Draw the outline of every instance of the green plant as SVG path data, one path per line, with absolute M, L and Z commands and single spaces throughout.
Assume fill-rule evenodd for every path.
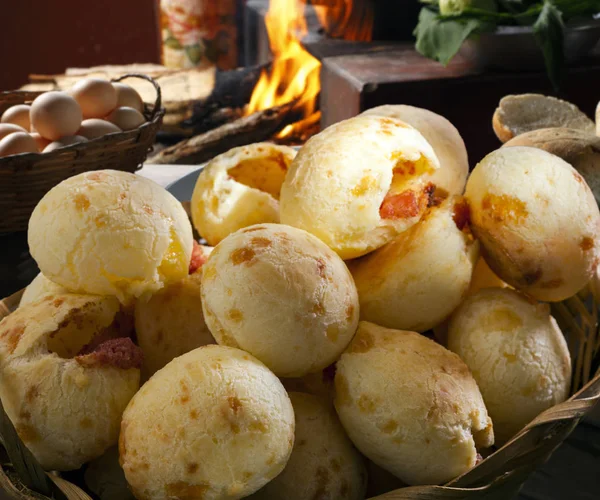
M 445 64 L 449 63 L 467 38 L 486 32 L 492 32 L 499 26 L 515 25 L 531 26 L 536 40 L 543 54 L 549 77 L 554 87 L 558 88 L 564 68 L 564 24 L 573 19 L 582 18 L 590 18 L 600 11 L 600 0 L 420 0 L 425 4 L 420 12 L 419 21 L 414 33 L 416 37 L 416 49 L 425 56 Z

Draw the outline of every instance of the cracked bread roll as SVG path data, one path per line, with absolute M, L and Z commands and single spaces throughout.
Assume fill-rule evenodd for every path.
M 458 131 L 451 122 L 442 116 L 426 109 L 405 105 L 383 105 L 365 111 L 361 115 L 371 115 L 392 117 L 407 123 L 417 129 L 431 145 L 440 162 L 440 168 L 429 176 L 429 180 L 438 188 L 442 189 L 452 195 L 459 195 L 463 194 L 469 170 L 467 151 L 463 140 Z
M 488 448 L 495 442 L 492 424 L 476 383 L 464 362 L 455 354 L 417 333 L 384 328 L 371 323 L 361 321 L 353 341 L 337 363 L 335 379 L 335 406 L 342 423 L 352 441 L 365 456 L 409 485 L 436 484 L 445 483 L 476 465 L 478 458 L 478 448 Z
M 317 236 L 344 259 L 359 257 L 384 245 L 417 222 L 426 210 L 430 196 L 435 188 L 428 178 L 440 165 L 433 149 L 420 132 L 404 122 L 388 117 L 361 115 L 331 126 L 309 139 L 294 159 L 281 189 L 281 222 L 307 231 Z
M 24 291 L 20 301 L 19 306 L 25 305 L 29 303 L 35 302 L 49 295 L 54 295 L 68 293 L 68 290 L 61 286 L 51 281 L 41 273 L 39 273 L 26 288 Z
M 600 213 L 593 194 L 583 178 L 573 167 L 558 157 L 537 148 L 523 147 L 511 147 L 498 150 L 490 154 L 480 162 L 469 177 L 465 194 L 471 209 L 471 228 L 480 241 L 485 260 L 501 280 L 541 301 L 560 301 L 572 296 L 587 284 L 600 259 Z
M 240 348 L 257 357 L 279 377 L 298 377 L 324 369 L 336 360 L 349 343 L 356 330 L 359 315 L 358 300 L 355 284 L 344 262 L 319 239 L 303 230 L 279 224 L 262 224 L 243 229 L 229 236 L 216 246 L 203 267 L 202 288 L 202 304 L 206 323 L 219 344 Z
M 192 220 L 198 232 L 213 246 L 230 234 L 242 228 L 259 223 L 279 223 L 279 198 L 281 187 L 289 166 L 296 155 L 296 151 L 289 147 L 263 142 L 239 147 L 217 156 L 207 164 L 198 177 L 191 200 Z
M 130 322 L 122 312 L 117 298 L 63 294 L 47 296 L 40 301 L 23 305 L 0 322 L 0 395 L 3 406 L 22 440 L 46 470 L 72 470 L 97 457 L 117 442 L 122 413 L 139 387 L 141 352 L 125 335 L 130 332 Z
M 462 197 L 451 197 L 441 202 L 441 205 L 429 208 L 423 219 L 383 247 L 349 264 L 359 294 L 360 318 L 393 329 L 424 332 L 441 323 L 460 303 L 468 290 L 475 264 L 479 254 L 479 244 L 474 240 L 468 225 L 468 207 Z
M 298 500 L 337 500 L 341 499 L 352 500 L 364 500 L 367 478 L 364 459 L 355 448 L 342 427 L 331 403 L 312 395 L 298 392 L 290 392 L 289 396 L 295 413 L 295 439 L 293 451 L 283 472 L 256 493 L 248 498 L 255 500 L 271 500 L 275 499 Z
M 28 241 L 31 254 L 46 277 L 70 290 L 82 293 L 117 296 L 122 302 L 159 289 L 170 282 L 179 280 L 188 274 L 193 241 L 191 224 L 181 204 L 169 193 L 151 180 L 126 172 L 103 170 L 80 174 L 63 181 L 48 192 L 35 208 L 29 222 Z
M 150 500 L 171 498 L 215 500 L 243 498 L 253 493 L 281 473 L 289 459 L 294 443 L 294 413 L 289 397 L 277 377 L 253 356 L 234 348 L 212 345 L 196 349 L 175 359 L 154 375 L 132 399 L 123 416 L 119 445 L 121 466 L 136 498 Z
M 570 356 L 566 342 L 554 319 L 550 315 L 550 309 L 547 304 L 537 303 L 511 289 L 483 289 L 467 299 L 454 314 L 449 325 L 448 347 L 460 356 L 469 367 L 480 388 L 488 410 L 493 421 L 497 444 L 502 445 L 543 411 L 565 400 L 569 393 L 571 374 Z
M 194 349 L 215 342 L 204 320 L 200 293 L 201 283 L 201 269 L 181 280 L 170 284 L 148 297 L 139 299 L 135 305 L 135 326 L 137 341 L 144 354 L 144 359 L 142 367 L 142 374 L 144 381 L 173 359 Z

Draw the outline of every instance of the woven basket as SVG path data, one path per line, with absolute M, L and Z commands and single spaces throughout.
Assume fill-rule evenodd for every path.
M 373 498 L 379 500 L 461 500 L 465 499 L 508 500 L 517 492 L 530 473 L 545 462 L 556 448 L 566 439 L 582 418 L 600 398 L 600 372 L 597 371 L 600 351 L 599 323 L 600 303 L 600 289 L 594 284 L 568 300 L 553 305 L 553 315 L 557 320 L 567 340 L 573 361 L 572 395 L 570 399 L 542 413 L 505 445 L 465 474 L 442 486 L 422 486 L 402 488 Z M 3 487 L 10 498 L 22 500 L 45 499 L 49 497 L 34 494 L 18 481 L 11 467 L 2 467 L 0 462 L 0 498 Z M 62 493 L 67 500 L 92 500 L 79 487 L 53 474 L 46 474 L 51 481 L 55 499 Z M 18 307 L 22 291 L 0 301 L 0 320 Z
M 134 172 L 140 168 L 153 144 L 165 112 L 161 104 L 161 91 L 159 85 L 150 77 L 140 74 L 128 74 L 112 81 L 118 81 L 131 77 L 143 78 L 153 84 L 156 91 L 156 99 L 153 105 L 146 104 L 144 113 L 148 122 L 136 129 L 107 135 L 84 143 L 80 143 L 43 154 L 23 154 L 0 158 L 0 233 L 26 231 L 31 213 L 41 198 L 53 187 L 62 181 L 82 172 L 104 169 L 110 169 Z M 0 93 L 0 114 L 8 107 L 33 101 L 42 92 L 13 91 Z

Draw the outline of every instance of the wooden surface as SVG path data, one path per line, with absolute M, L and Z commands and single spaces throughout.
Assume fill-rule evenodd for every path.
M 348 45 L 332 41 L 309 46 L 312 53 L 321 57 L 323 64 L 321 76 L 322 90 L 320 102 L 323 127 L 347 118 L 367 109 L 384 104 L 408 104 L 429 109 L 446 117 L 456 126 L 465 140 L 472 166 L 485 155 L 500 145 L 491 128 L 491 118 L 500 99 L 505 95 L 531 92 L 555 95 L 544 71 L 514 73 L 506 72 L 485 72 L 477 68 L 466 53 L 458 56 L 447 67 L 416 54 L 411 44 L 372 44 L 368 46 L 357 44 Z M 600 79 L 600 47 L 593 55 L 579 65 L 571 68 L 559 96 L 576 104 L 592 117 L 600 96 L 597 83 Z

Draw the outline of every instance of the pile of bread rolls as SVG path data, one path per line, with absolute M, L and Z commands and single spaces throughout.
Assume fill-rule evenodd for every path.
M 146 122 L 143 102 L 136 90 L 125 84 L 95 78 L 81 79 L 68 91 L 51 91 L 41 94 L 30 104 L 21 104 L 10 107 L 0 116 L 0 157 L 26 153 L 47 153 L 63 147 L 95 139 L 109 134 L 137 128 Z
M 298 151 L 264 142 L 236 148 L 211 160 L 200 173 L 190 204 L 193 224 L 209 245 L 193 242 L 192 224 L 178 200 L 153 182 L 132 174 L 107 170 L 81 174 L 58 184 L 39 203 L 29 221 L 29 247 L 42 272 L 24 293 L 19 309 L 0 322 L 0 398 L 21 438 L 45 469 L 70 470 L 99 458 L 101 464 L 116 459 L 111 447 L 118 443 L 119 463 L 132 494 L 139 499 L 361 499 L 401 485 L 442 484 L 466 472 L 513 437 L 539 413 L 568 398 L 572 365 L 567 344 L 547 305 L 576 295 L 592 278 L 600 260 L 600 210 L 584 178 L 566 161 L 537 147 L 515 146 L 493 151 L 469 173 L 466 150 L 458 132 L 446 119 L 429 111 L 408 106 L 382 106 L 321 131 Z

